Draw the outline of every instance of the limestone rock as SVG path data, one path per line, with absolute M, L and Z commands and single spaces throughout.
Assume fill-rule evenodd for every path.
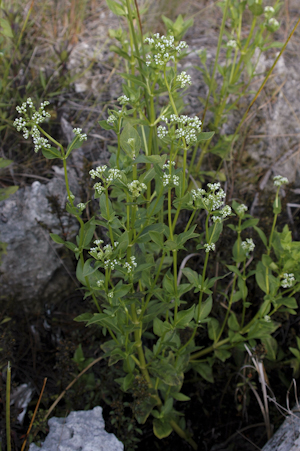
M 80 451 L 124 451 L 124 445 L 112 434 L 105 431 L 105 425 L 103 420 L 101 407 L 95 407 L 93 410 L 72 412 L 65 418 L 52 417 L 48 422 L 50 431 L 46 439 L 41 448 L 32 443 L 30 446 L 29 451 Z

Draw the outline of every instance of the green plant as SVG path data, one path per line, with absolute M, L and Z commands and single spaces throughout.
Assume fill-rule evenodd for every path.
M 277 355 L 277 342 L 271 335 L 281 325 L 273 319 L 278 312 L 283 315 L 296 314 L 297 303 L 294 296 L 300 289 L 299 242 L 294 242 L 286 225 L 281 233 L 276 230 L 277 217 L 281 211 L 280 187 L 289 181 L 280 175 L 273 178 L 276 191 L 273 207 L 274 218 L 269 238 L 257 225 L 259 220 L 248 214 L 246 205 L 233 201 L 231 207 L 225 204 L 226 194 L 219 183 L 207 183 L 205 188 L 201 187 L 201 174 L 191 174 L 198 147 L 212 139 L 215 131 L 203 132 L 200 118 L 180 115 L 182 104 L 181 90 L 191 83 L 191 77 L 184 72 L 178 74 L 178 64 L 188 46 L 179 39 L 187 27 L 184 21 L 166 22 L 172 30 L 166 36 L 154 35 L 144 40 L 138 11 L 130 0 L 119 3 L 109 0 L 108 4 L 113 12 L 128 19 L 130 36 L 127 41 L 122 29 L 110 32 L 122 45 L 112 47 L 125 61 L 123 95 L 117 99 L 121 107 L 110 110 L 108 119 L 99 122 L 104 129 L 114 131 L 117 136 L 117 148 L 111 147 L 110 167 L 104 165 L 90 171 L 91 179 L 98 179 L 93 188 L 100 208 L 94 217 L 85 222 L 84 213 L 87 203 L 75 204 L 68 180 L 67 157 L 88 138 L 78 127 L 73 130 L 75 137 L 66 149 L 40 126 L 49 115 L 45 109 L 49 103 L 44 101 L 37 112 L 30 98 L 17 109 L 21 116 L 15 120 L 15 126 L 27 138 L 32 135 L 36 153 L 40 148 L 45 158 L 62 160 L 68 198 L 66 209 L 79 220 L 80 230 L 75 243 L 65 241 L 57 235 L 50 234 L 55 242 L 64 244 L 74 252 L 78 261 L 76 274 L 86 291 L 85 297 L 92 298 L 96 310 L 79 316 L 76 320 L 98 325 L 110 338 L 102 347 L 110 366 L 122 361 L 124 376 L 116 380 L 124 392 L 133 393 L 136 377 L 140 378 L 147 388 L 134 415 L 141 425 L 152 414 L 154 434 L 159 438 L 167 437 L 173 430 L 196 450 L 197 446 L 186 427 L 184 417 L 176 408 L 176 403 L 190 400 L 182 391 L 185 373 L 192 370 L 208 381 L 213 382 L 213 365 L 218 360 L 223 362 L 230 358 L 234 348 L 244 351 L 244 344 L 254 347 L 260 339 L 270 355 Z M 214 71 L 208 80 L 211 90 L 223 107 L 215 113 L 215 129 L 231 110 L 226 108 L 231 81 L 235 85 L 242 74 L 243 64 L 247 68 L 249 77 L 254 75 L 251 59 L 254 47 L 250 49 L 251 31 L 238 64 L 231 63 L 231 45 L 227 53 L 227 70 L 219 69 L 225 80 L 219 95 L 214 86 Z M 231 261 L 226 260 L 221 276 L 212 276 L 213 254 L 229 217 L 235 221 L 228 225 L 236 239 L 233 245 Z M 250 256 L 254 249 L 253 235 L 259 237 L 265 250 L 257 259 L 256 266 L 248 268 Z M 252 27 L 263 10 L 260 3 L 249 0 L 238 10 L 241 15 L 247 4 L 254 17 Z M 201 258 L 201 268 L 198 272 L 186 266 L 196 248 Z M 261 289 L 259 299 L 254 303 L 247 287 L 254 283 Z M 229 5 L 234 9 L 235 2 L 226 0 L 220 44 Z M 160 109 L 157 102 L 160 96 L 168 96 L 168 102 Z M 224 299 L 225 311 L 216 306 L 216 297 Z M 259 28 L 259 45 L 264 45 L 266 38 Z M 207 338 L 199 344 L 198 335 L 200 328 Z M 204 144 L 201 156 L 208 152 L 208 144 Z M 230 281 L 225 291 L 225 279 Z M 240 17 L 236 23 L 241 27 Z

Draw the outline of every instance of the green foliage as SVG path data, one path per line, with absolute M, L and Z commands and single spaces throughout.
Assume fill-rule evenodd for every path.
M 250 62 L 255 49 L 267 43 L 263 24 L 254 34 L 257 17 L 262 14 L 260 3 L 248 1 L 237 4 L 235 0 L 223 3 L 225 19 L 229 2 L 233 33 L 238 33 L 236 42 L 228 46 L 226 66 L 215 65 L 224 81 L 219 93 L 206 66 L 206 54 L 200 54 L 205 80 L 210 86 L 214 101 L 209 107 L 214 113 L 211 131 L 203 132 L 200 118 L 180 115 L 182 90 L 192 82 L 185 72 L 178 74 L 178 64 L 188 46 L 179 40 L 192 22 L 178 18 L 175 23 L 163 18 L 171 32 L 166 37 L 157 35 L 139 40 L 140 30 L 133 27 L 138 14 L 131 0 L 108 1 L 108 6 L 116 14 L 128 19 L 130 39 L 125 40 L 122 29 L 111 33 L 120 43 L 112 49 L 130 63 L 130 69 L 122 75 L 124 95 L 118 98 L 120 106 L 110 110 L 108 119 L 99 123 L 105 130 L 113 130 L 117 136 L 117 147 L 112 154 L 109 164 L 90 171 L 99 208 L 94 217 L 84 223 L 83 216 L 86 204 L 74 205 L 74 198 L 69 188 L 66 159 L 86 136 L 77 129 L 72 143 L 65 149 L 43 130 L 41 124 L 48 114 L 41 108 L 42 121 L 36 124 L 36 111 L 28 102 L 23 105 L 22 113 L 26 120 L 16 119 L 15 126 L 24 133 L 32 134 L 32 126 L 37 125 L 40 146 L 46 158 L 59 158 L 63 163 L 68 199 L 66 210 L 78 219 L 81 228 L 75 243 L 66 242 L 66 246 L 73 250 L 78 261 L 76 275 L 96 308 L 75 319 L 98 327 L 111 338 L 101 346 L 110 365 L 122 364 L 123 374 L 116 379 L 121 390 L 134 396 L 136 379 L 143 380 L 145 387 L 139 409 L 133 409 L 136 420 L 141 424 L 152 418 L 154 434 L 159 438 L 167 437 L 174 429 L 196 449 L 196 445 L 179 420 L 175 402 L 189 401 L 189 397 L 181 392 L 186 373 L 192 371 L 210 383 L 214 383 L 214 363 L 230 359 L 235 348 L 242 350 L 245 344 L 253 348 L 259 339 L 268 351 L 270 360 L 276 361 L 278 346 L 273 334 L 281 325 L 274 320 L 274 313 L 295 314 L 297 306 L 295 295 L 300 290 L 299 243 L 293 242 L 287 226 L 280 233 L 276 229 L 277 217 L 281 210 L 279 187 L 288 181 L 280 176 L 274 177 L 275 193 L 273 225 L 268 238 L 257 225 L 259 221 L 248 214 L 246 206 L 233 201 L 232 208 L 225 204 L 226 195 L 219 183 L 208 183 L 202 187 L 203 178 L 199 172 L 203 156 L 209 150 L 225 159 L 234 140 L 234 136 L 223 136 L 210 148 L 211 140 L 245 90 L 245 85 L 239 82 L 242 72 L 248 70 L 250 82 L 255 73 Z M 225 224 L 235 237 L 231 261 L 226 262 L 220 276 L 212 277 L 210 262 L 224 232 Z M 253 15 L 253 26 L 246 41 L 241 38 L 240 26 L 246 5 Z M 202 264 L 197 272 L 187 266 L 187 254 L 196 249 L 201 254 Z M 265 251 L 255 257 L 255 264 L 248 268 L 249 259 L 255 247 L 252 235 L 262 241 Z M 190 186 L 190 176 L 197 149 L 205 142 L 192 179 L 195 186 Z M 223 294 L 226 309 L 216 315 L 216 293 Z M 86 363 L 80 346 L 73 357 L 81 369 Z M 253 307 L 250 288 L 255 283 L 259 289 L 257 306 Z M 198 213 L 205 217 L 203 230 L 196 231 Z M 298 371 L 299 350 L 290 348 L 296 359 L 293 364 Z M 160 108 L 160 97 L 168 95 L 169 102 Z M 235 103 L 227 104 L 229 93 L 236 96 Z M 58 235 L 51 234 L 56 244 L 64 242 Z M 199 330 L 207 339 L 198 344 Z M 188 339 L 183 339 L 182 331 L 188 331 Z M 94 239 L 97 232 L 104 239 Z M 188 217 L 187 223 L 178 219 Z

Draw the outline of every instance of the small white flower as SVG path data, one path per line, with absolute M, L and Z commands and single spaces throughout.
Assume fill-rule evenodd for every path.
M 79 203 L 78 205 L 77 203 L 77 208 L 82 211 L 85 209 L 86 205 L 85 203 Z
M 114 123 L 117 119 L 117 117 L 113 115 L 110 115 L 107 120 L 106 122 L 110 125 L 114 125 Z
M 208 253 L 211 251 L 215 251 L 215 244 L 213 243 L 210 244 L 206 243 L 205 245 L 204 243 L 205 252 Z
M 228 48 L 237 48 L 237 44 L 236 40 L 229 40 L 226 45 Z
M 173 166 L 175 166 L 176 162 L 175 164 L 175 161 L 166 160 L 168 161 L 163 165 L 163 169 L 170 169 L 170 164 Z
M 74 127 L 73 132 L 76 136 L 78 136 L 80 141 L 87 140 L 87 136 L 86 134 L 82 134 L 82 129 L 80 128 L 75 128 Z
M 274 18 L 270 18 L 268 22 L 268 26 L 269 25 L 274 28 L 278 29 L 280 26 L 279 22 Z
M 157 131 L 157 135 L 159 139 L 163 139 L 168 133 L 168 131 L 166 127 L 162 126 L 158 126 Z
M 244 241 L 242 241 L 241 246 L 242 248 L 245 252 L 248 257 L 249 253 L 253 251 L 255 247 L 255 245 L 252 238 L 246 238 L 246 240 Z
M 246 205 L 242 204 L 237 208 L 237 213 L 239 216 L 243 216 L 244 214 L 248 209 L 248 207 Z
M 98 280 L 97 283 L 96 283 L 99 288 L 102 288 L 104 284 L 104 280 Z
M 289 288 L 293 286 L 295 279 L 294 275 L 293 273 L 287 274 L 289 273 L 285 273 L 283 276 L 284 278 L 281 283 L 281 286 L 284 288 Z
M 122 178 L 122 174 L 121 170 L 114 168 L 113 169 L 109 169 L 108 174 L 109 172 L 109 175 L 107 179 L 109 181 L 117 180 Z
M 270 316 L 266 315 L 265 314 L 264 319 L 266 322 L 271 322 L 271 320 Z
M 96 177 L 100 178 L 104 175 L 103 174 L 107 168 L 107 166 L 105 165 L 101 166 L 98 166 L 95 170 L 93 169 L 89 171 L 89 173 L 92 179 L 95 179 Z
M 184 70 L 181 74 L 176 77 L 176 81 L 180 83 L 182 89 L 186 87 L 186 85 L 190 85 L 192 84 L 191 77 L 189 74 L 188 76 Z
M 143 183 L 142 183 L 137 180 L 133 180 L 131 183 L 127 184 L 127 186 L 133 197 L 138 197 L 141 193 L 143 190 L 147 189 L 147 186 Z
M 129 103 L 130 101 L 130 99 L 125 95 L 120 96 L 117 100 L 118 100 L 118 101 L 121 105 L 125 105 Z
M 101 182 L 99 182 L 95 184 L 94 185 L 93 187 L 96 192 L 100 195 L 105 191 L 105 189 L 102 185 Z
M 265 13 L 269 13 L 274 14 L 275 12 L 274 8 L 271 6 L 265 6 L 264 11 Z
M 279 175 L 278 175 L 273 178 L 274 184 L 276 186 L 281 186 L 283 184 L 288 184 L 289 182 L 287 178 L 285 177 L 283 177 Z

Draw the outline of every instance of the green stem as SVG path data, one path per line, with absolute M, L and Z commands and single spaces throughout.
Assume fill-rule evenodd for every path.
M 10 420 L 10 399 L 11 379 L 11 371 L 10 362 L 8 362 L 7 369 L 6 390 L 6 433 L 7 451 L 11 451 L 11 439 Z

